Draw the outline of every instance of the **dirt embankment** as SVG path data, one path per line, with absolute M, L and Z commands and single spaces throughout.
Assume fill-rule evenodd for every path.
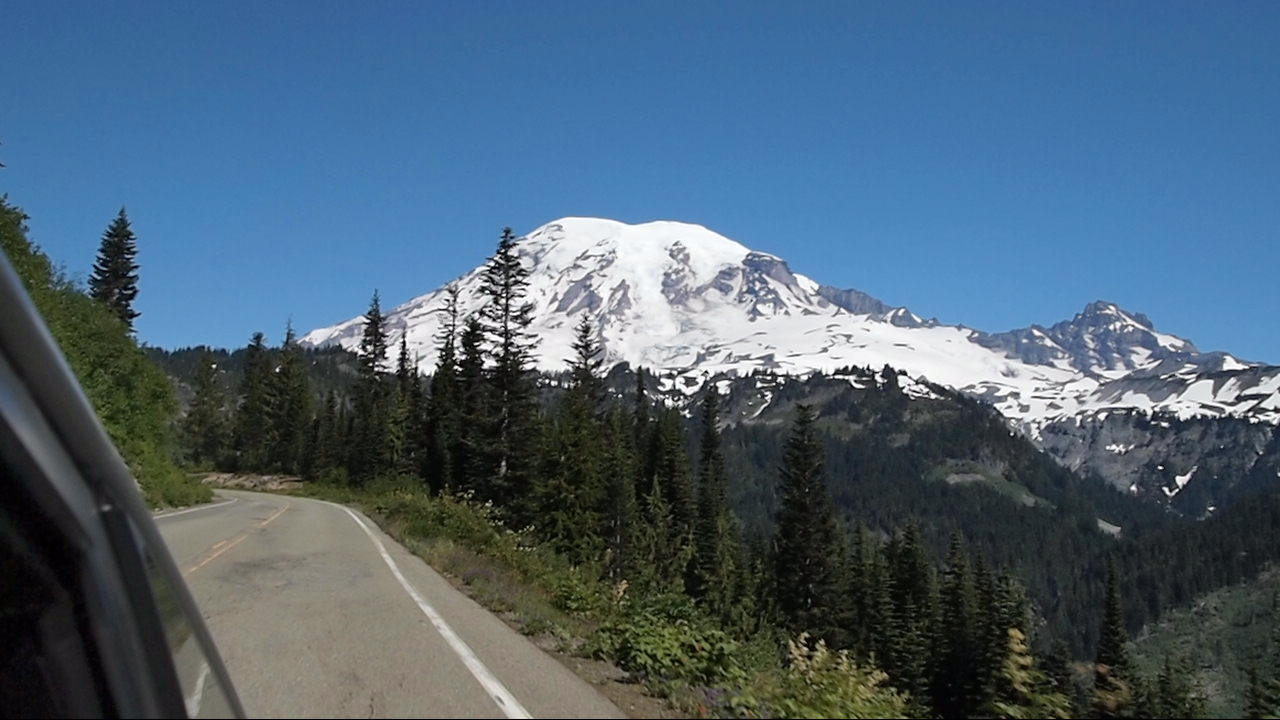
M 297 489 L 301 487 L 303 482 L 300 477 L 291 475 L 266 475 L 227 473 L 206 473 L 200 477 L 200 481 L 204 484 L 219 488 L 266 491 L 281 491 Z

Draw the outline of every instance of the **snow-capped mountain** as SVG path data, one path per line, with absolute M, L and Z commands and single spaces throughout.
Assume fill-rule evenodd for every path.
M 905 308 L 889 306 L 858 290 L 841 290 L 792 271 L 781 258 L 753 250 L 698 225 L 663 221 L 632 225 L 606 219 L 565 218 L 543 225 L 518 241 L 518 250 L 530 273 L 529 299 L 534 305 L 532 330 L 541 340 L 537 361 L 543 370 L 562 370 L 570 352 L 573 328 L 585 314 L 596 325 L 608 364 L 624 361 L 660 372 L 669 386 L 692 391 L 709 378 L 746 375 L 758 369 L 797 375 L 849 366 L 892 366 L 917 379 L 948 386 L 987 400 L 1034 438 L 1047 423 L 1115 410 L 1169 411 L 1182 416 L 1229 416 L 1280 424 L 1280 368 L 1241 361 L 1223 353 L 1201 353 L 1189 341 L 1155 330 L 1149 318 L 1105 302 L 1094 302 L 1069 321 L 993 334 L 923 319 Z M 392 346 L 403 336 L 425 372 L 432 368 L 446 294 L 442 287 L 396 307 L 387 314 Z M 359 346 L 362 318 L 306 333 L 301 342 L 314 346 L 337 343 L 351 350 Z M 456 280 L 463 315 L 480 308 L 481 267 Z

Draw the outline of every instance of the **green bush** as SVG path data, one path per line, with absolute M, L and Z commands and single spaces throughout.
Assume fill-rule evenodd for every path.
M 738 659 L 739 644 L 726 633 L 696 614 L 691 601 L 687 597 L 677 604 L 672 597 L 661 597 L 650 601 L 625 604 L 616 617 L 604 623 L 589 640 L 588 647 L 595 655 L 611 660 L 624 669 L 646 680 L 710 685 L 740 682 L 746 675 Z
M 900 718 L 908 716 L 908 698 L 884 686 L 888 678 L 882 671 L 857 666 L 845 651 L 833 652 L 821 641 L 811 646 L 808 636 L 802 635 L 798 640 L 788 641 L 787 661 L 783 670 L 761 674 L 741 693 L 729 699 L 729 705 L 734 715 L 750 717 L 827 718 Z

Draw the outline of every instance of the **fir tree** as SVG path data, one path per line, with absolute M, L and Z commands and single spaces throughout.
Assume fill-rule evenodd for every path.
M 824 638 L 833 633 L 832 622 L 836 614 L 839 585 L 838 559 L 842 552 L 834 511 L 823 473 L 821 451 L 814 425 L 814 413 L 807 405 L 799 405 L 785 449 L 779 474 L 781 501 L 774 544 L 778 606 L 784 627 L 794 634 L 808 632 L 816 638 Z
M 635 485 L 635 455 L 630 424 L 620 409 L 614 406 L 608 413 L 604 429 L 602 468 L 606 483 L 605 541 L 607 553 L 606 575 L 615 582 L 644 573 L 636 567 L 639 561 L 636 550 L 639 516 Z
M 544 461 L 541 481 L 535 485 L 534 493 L 539 527 L 555 548 L 578 563 L 595 560 L 603 548 L 602 539 L 607 533 L 604 519 L 607 513 L 600 422 L 597 411 L 600 400 L 601 383 L 598 376 L 600 347 L 595 343 L 590 324 L 585 320 L 578 326 L 574 357 L 570 360 L 569 385 L 559 402 L 554 420 L 548 427 L 548 437 L 544 444 Z
M 636 555 L 634 583 L 638 594 L 685 593 L 685 571 L 691 559 L 693 551 L 690 539 L 676 530 L 674 519 L 661 487 L 655 478 L 642 504 L 642 521 L 636 536 Z
M 290 321 L 287 326 L 280 354 L 280 364 L 270 378 L 273 389 L 271 415 L 274 431 L 269 454 L 269 466 L 286 473 L 296 473 L 300 470 L 308 428 L 312 418 L 312 401 L 305 356 L 297 341 Z
M 980 686 L 977 677 L 978 661 L 977 604 L 973 579 L 959 533 L 953 535 L 947 557 L 941 592 L 942 610 L 939 636 L 940 646 L 936 655 L 932 694 L 935 712 L 944 717 L 968 717 L 982 701 Z
M 134 319 L 140 314 L 132 308 L 138 293 L 138 273 L 136 238 L 132 230 L 123 206 L 116 217 L 104 233 L 89 282 L 90 295 L 104 304 L 132 331 Z
M 225 396 L 217 378 L 218 371 L 214 356 L 207 349 L 202 352 L 198 362 L 194 386 L 194 396 L 183 424 L 183 429 L 191 461 L 197 465 L 209 466 L 218 463 L 222 460 L 226 442 L 226 421 L 224 413 Z
M 259 332 L 253 335 L 250 343 L 247 347 L 240 393 L 241 400 L 237 411 L 234 438 L 236 453 L 236 470 L 260 471 L 265 470 L 268 460 L 268 453 L 273 444 L 275 427 L 272 421 L 272 363 L 266 347 L 263 333 Z
M 375 290 L 365 316 L 359 352 L 358 379 L 355 388 L 353 410 L 353 429 L 348 466 L 353 481 L 364 482 L 388 469 L 387 441 L 390 430 L 390 411 L 387 384 L 384 377 L 387 347 L 387 339 L 384 318 L 381 311 L 379 293 Z
M 483 274 L 481 291 L 487 301 L 481 314 L 493 361 L 487 375 L 492 401 L 491 435 L 489 442 L 494 458 L 492 474 L 485 478 L 481 487 L 482 495 L 507 508 L 518 522 L 529 520 L 527 507 L 536 425 L 536 387 L 531 369 L 536 341 L 529 331 L 533 306 L 525 300 L 528 282 L 528 270 L 523 266 L 516 250 L 516 239 L 510 228 L 504 228 L 494 255 L 489 259 Z
M 336 391 L 330 391 L 323 399 L 313 421 L 306 453 L 303 463 L 302 472 L 304 479 L 316 480 L 336 465 L 334 450 L 342 445 L 339 433 L 339 417 L 337 408 Z
M 416 470 L 414 462 L 415 458 L 410 435 L 413 420 L 414 386 L 417 381 L 417 373 L 409 357 L 406 334 L 402 334 L 398 347 L 394 385 L 389 402 L 388 430 L 384 444 L 384 452 L 389 467 L 398 475 L 412 474 Z
M 484 368 L 483 330 L 478 318 L 471 316 L 466 319 L 460 338 L 460 352 L 457 369 L 458 417 L 456 441 L 450 452 L 452 476 L 458 490 L 477 493 L 493 469 L 493 455 L 488 441 L 490 434 L 488 424 L 491 418 L 489 388 L 485 381 Z
M 426 431 L 427 439 L 423 471 L 429 486 L 438 493 L 455 485 L 455 451 L 460 441 L 459 432 L 460 402 L 456 346 L 459 328 L 458 287 L 452 282 L 446 288 L 445 318 L 435 339 L 437 350 L 437 364 L 430 382 L 430 397 L 427 403 Z
M 1128 713 L 1135 699 L 1135 686 L 1126 646 L 1128 638 L 1124 625 L 1115 561 L 1109 561 L 1107 571 L 1107 583 L 1100 637 L 1095 663 L 1095 674 L 1093 696 L 1093 713 L 1095 717 L 1121 717 Z
M 705 392 L 702 403 L 697 495 L 697 517 L 694 529 L 695 553 L 694 573 L 691 594 L 696 598 L 703 598 L 715 614 L 722 615 L 728 608 L 730 598 L 726 593 L 732 589 L 736 542 L 733 536 L 733 522 L 726 506 L 726 484 L 724 458 L 721 450 L 718 426 L 719 397 L 715 387 L 709 387 Z
M 1023 632 L 1014 626 L 1006 630 L 1007 644 L 996 687 L 995 696 L 991 705 L 981 716 L 1003 718 L 1071 718 L 1070 702 L 1064 694 L 1048 688 L 1050 684 L 1044 673 L 1036 668 Z

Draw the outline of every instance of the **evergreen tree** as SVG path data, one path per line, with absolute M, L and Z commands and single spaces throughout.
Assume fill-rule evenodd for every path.
M 268 466 L 285 473 L 299 473 L 303 456 L 308 429 L 312 419 L 313 407 L 305 356 L 297 341 L 290 321 L 287 326 L 284 340 L 281 349 L 279 366 L 271 376 L 273 391 L 271 395 L 272 406 L 271 415 L 274 431 L 269 452 Z
M 544 443 L 544 463 L 540 481 L 534 490 L 538 524 L 553 547 L 579 563 L 595 560 L 603 549 L 603 540 L 608 530 L 604 519 L 607 514 L 600 421 L 597 412 L 600 401 L 601 383 L 596 374 L 600 366 L 600 348 L 595 342 L 590 324 L 584 319 L 579 325 L 573 347 L 576 355 L 570 361 L 569 384 L 559 403 L 554 421 L 548 427 L 548 438 Z
M 494 457 L 492 475 L 485 477 L 480 489 L 483 496 L 507 508 L 517 522 L 529 520 L 528 497 L 536 429 L 536 385 L 532 371 L 533 355 L 536 340 L 529 331 L 533 307 L 525 298 L 528 284 L 528 270 L 523 266 L 516 250 L 516 239 L 510 228 L 504 228 L 494 255 L 489 259 L 483 274 L 481 291 L 486 299 L 481 315 L 493 362 L 486 375 L 492 400 L 489 444 Z
M 337 465 L 335 449 L 342 446 L 342 440 L 340 434 L 340 419 L 335 391 L 330 391 L 325 397 L 315 415 L 302 471 L 304 478 L 311 480 L 318 479 Z
M 273 369 L 270 356 L 266 347 L 263 333 L 256 332 L 246 350 L 240 394 L 241 399 L 236 417 L 234 436 L 236 455 L 235 470 L 262 471 L 267 467 L 269 450 L 273 445 L 275 428 L 272 419 L 272 381 Z
M 132 308 L 138 293 L 138 273 L 136 238 L 132 230 L 123 206 L 116 217 L 104 233 L 89 282 L 90 295 L 104 304 L 132 331 L 133 321 L 140 314 Z
M 980 685 L 977 678 L 978 660 L 977 610 L 975 589 L 966 554 L 960 537 L 957 532 L 952 538 L 946 561 L 946 567 L 941 590 L 942 609 L 939 635 L 940 645 L 936 654 L 933 683 L 931 690 L 935 712 L 944 717 L 966 717 L 971 715 L 982 701 Z
M 634 583 L 638 594 L 685 593 L 685 572 L 694 552 L 689 537 L 679 533 L 661 487 L 655 478 L 642 504 L 642 519 L 636 537 L 636 555 Z
M 885 561 L 891 577 L 892 619 L 888 636 L 890 642 L 884 657 L 885 667 L 896 687 L 910 694 L 918 712 L 928 712 L 931 684 L 930 659 L 937 644 L 935 620 L 938 614 L 939 595 L 935 579 L 923 543 L 919 526 L 912 521 L 893 542 L 885 546 Z
M 460 339 L 460 354 L 457 367 L 458 415 L 456 442 L 450 453 L 452 475 L 457 489 L 466 492 L 479 492 L 481 485 L 493 471 L 493 454 L 489 445 L 490 393 L 484 375 L 483 329 L 477 317 L 471 316 L 466 319 Z
M 1050 683 L 1045 674 L 1036 668 L 1023 632 L 1014 626 L 1006 630 L 1007 643 L 993 701 L 990 707 L 981 716 L 1004 718 L 1071 718 L 1070 702 L 1065 695 L 1049 688 Z
M 406 334 L 402 334 L 399 342 L 393 387 L 388 403 L 388 428 L 384 443 L 384 454 L 387 460 L 388 467 L 398 475 L 411 474 L 415 471 L 413 450 L 410 445 L 411 441 L 410 435 L 413 409 L 413 387 L 417 381 L 417 373 L 409 357 Z
M 829 492 L 823 475 L 821 449 L 815 429 L 813 412 L 807 405 L 799 405 L 785 448 L 783 462 L 779 473 L 781 500 L 774 543 L 778 606 L 784 627 L 793 634 L 807 632 L 819 639 L 831 636 L 838 603 L 839 577 L 838 559 L 843 551 Z
M 438 493 L 456 484 L 454 453 L 460 442 L 460 398 L 456 346 L 459 328 L 458 287 L 451 282 L 446 288 L 445 318 L 435 339 L 437 350 L 437 364 L 430 382 L 430 397 L 427 403 L 426 432 L 428 438 L 423 471 L 429 486 Z
M 365 316 L 359 352 L 358 378 L 355 386 L 352 423 L 353 428 L 348 465 L 352 480 L 361 483 L 389 469 L 387 446 L 391 417 L 388 388 L 384 376 L 387 347 L 387 339 L 384 318 L 381 311 L 379 293 L 375 290 Z
M 606 482 L 605 541 L 607 553 L 606 571 L 607 577 L 615 582 L 645 573 L 636 566 L 640 562 L 636 553 L 637 536 L 639 529 L 639 513 L 635 485 L 635 454 L 630 423 L 618 407 L 614 407 L 608 413 L 604 429 L 602 468 Z
M 183 424 L 183 429 L 190 458 L 196 465 L 208 466 L 222 461 L 226 442 L 226 419 L 224 413 L 225 396 L 217 378 L 218 371 L 214 356 L 206 348 L 201 354 L 197 367 L 194 386 L 194 396 Z
M 663 408 L 653 429 L 657 441 L 655 447 L 655 472 L 671 511 L 677 533 L 692 543 L 697 510 L 686 440 L 684 419 L 676 408 Z
M 1108 561 L 1106 591 L 1100 637 L 1095 663 L 1095 673 L 1093 697 L 1093 713 L 1095 717 L 1123 717 L 1130 711 L 1135 698 L 1135 688 L 1132 667 L 1126 648 L 1128 637 L 1124 626 L 1117 574 L 1114 561 Z
M 697 495 L 697 516 L 694 529 L 695 559 L 691 595 L 703 599 L 714 614 L 724 617 L 732 600 L 737 550 L 735 526 L 727 507 L 726 494 L 725 461 L 721 450 L 718 426 L 719 396 L 714 386 L 706 389 L 702 403 Z

